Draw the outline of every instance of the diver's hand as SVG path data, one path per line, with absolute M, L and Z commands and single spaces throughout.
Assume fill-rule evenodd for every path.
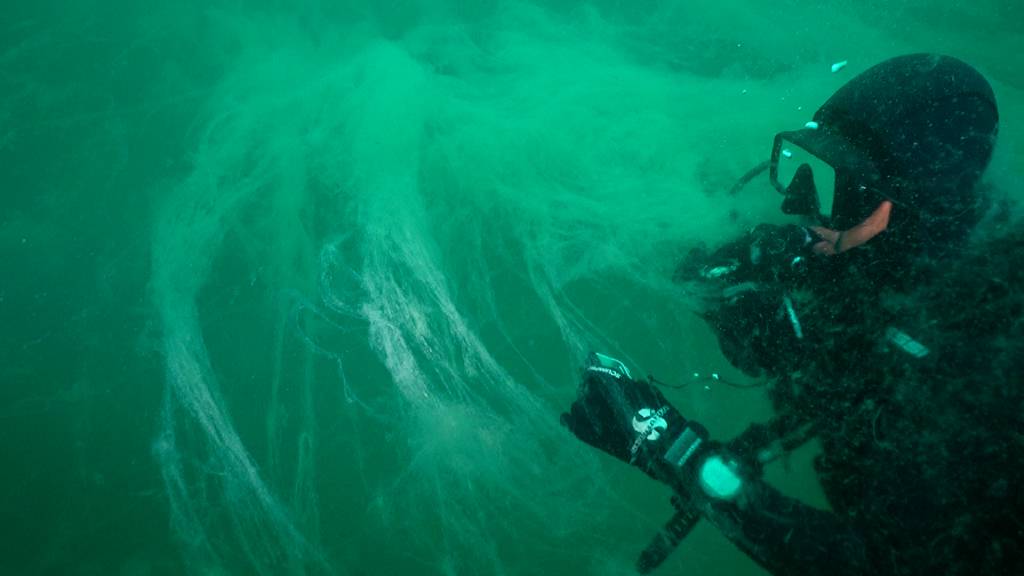
M 561 422 L 580 440 L 640 469 L 653 478 L 679 488 L 686 487 L 693 463 L 699 459 L 711 445 L 704 427 L 683 417 L 650 382 L 633 380 L 622 363 L 606 356 L 594 354 L 588 360 L 578 394 L 569 411 L 562 415 Z
M 843 232 L 819 226 L 809 228 L 821 239 L 814 243 L 812 249 L 815 254 L 827 256 L 833 256 L 839 253 L 842 249 L 842 242 Z
M 751 230 L 750 253 L 750 266 L 762 281 L 791 279 L 802 274 L 806 267 L 806 258 L 814 256 L 814 248 L 822 239 L 813 229 L 796 225 L 777 226 L 777 225 L 762 224 Z
M 713 507 L 713 501 L 738 501 L 744 488 L 745 476 L 739 461 L 730 457 L 720 444 L 709 441 L 706 429 L 695 422 L 686 420 L 665 398 L 651 382 L 633 380 L 627 368 L 618 360 L 599 354 L 591 354 L 585 367 L 577 398 L 560 420 L 576 436 L 588 444 L 639 468 L 653 478 L 670 486 L 675 493 L 672 500 L 676 513 L 638 559 L 637 569 L 643 575 L 657 568 Z
M 721 247 L 710 254 L 700 248 L 691 252 L 676 272 L 676 281 L 719 281 L 734 285 L 746 282 L 766 283 L 779 282 L 789 282 L 803 277 L 809 259 L 820 253 L 814 248 L 826 240 L 816 230 L 796 225 L 783 225 L 761 224 L 739 238 Z

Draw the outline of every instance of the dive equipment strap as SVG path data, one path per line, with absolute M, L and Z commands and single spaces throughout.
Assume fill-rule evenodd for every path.
M 701 518 L 701 514 L 695 504 L 687 497 L 676 495 L 671 498 L 676 512 L 652 540 L 639 557 L 636 565 L 637 571 L 641 574 L 649 574 L 664 562 L 675 548 L 684 540 L 698 523 Z

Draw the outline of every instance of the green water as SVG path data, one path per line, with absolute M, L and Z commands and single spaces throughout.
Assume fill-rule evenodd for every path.
M 32 3 L 5 6 L 0 38 L 0 574 L 623 574 L 669 512 L 667 489 L 582 445 L 558 426 L 558 415 L 574 397 L 577 368 L 588 349 L 599 348 L 669 382 L 712 371 L 739 380 L 670 278 L 677 258 L 698 241 L 721 241 L 757 221 L 780 221 L 775 193 L 760 179 L 735 198 L 725 193 L 738 176 L 767 157 L 774 132 L 802 125 L 841 83 L 888 56 L 921 51 L 945 52 L 973 63 L 993 82 L 1001 112 L 1000 142 L 987 178 L 1003 194 L 1020 199 L 1024 157 L 1024 8 L 1017 2 L 762 2 L 730 0 L 636 3 L 406 2 Z M 669 391 L 674 404 L 724 439 L 771 413 L 761 393 L 710 384 Z M 663 568 L 663 574 L 761 574 L 711 527 L 701 526 Z M 768 476 L 786 492 L 825 506 L 804 454 Z

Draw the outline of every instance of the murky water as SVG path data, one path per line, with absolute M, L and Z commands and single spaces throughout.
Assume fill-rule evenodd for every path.
M 586 448 L 562 429 L 557 418 L 574 396 L 579 363 L 591 348 L 605 350 L 671 383 L 712 371 L 740 381 L 670 278 L 676 261 L 694 243 L 724 239 L 755 222 L 780 219 L 771 186 L 759 180 L 734 197 L 726 192 L 747 169 L 767 158 L 774 132 L 802 124 L 843 81 L 889 56 L 916 51 L 949 52 L 978 66 L 995 86 L 1004 121 L 989 181 L 1019 199 L 1024 150 L 1021 9 L 1008 3 L 856 2 L 656 2 L 641 9 L 629 3 L 409 3 L 297 3 L 26 4 L 8 8 L 0 26 L 0 271 L 0 508 L 4 522 L 0 566 L 4 574 L 623 574 L 668 513 L 668 490 Z M 711 384 L 669 391 L 673 402 L 724 438 L 770 413 L 762 393 Z M 664 573 L 761 573 L 712 528 L 702 525 L 666 565 Z M 824 505 L 804 457 L 770 474 L 785 491 Z

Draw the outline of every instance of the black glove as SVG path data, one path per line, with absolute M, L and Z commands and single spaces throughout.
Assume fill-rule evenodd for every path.
M 586 365 L 577 398 L 560 420 L 571 432 L 586 443 L 639 468 L 653 478 L 669 485 L 677 493 L 672 502 L 677 511 L 637 560 L 637 570 L 645 575 L 659 566 L 700 520 L 702 512 L 699 503 L 709 496 L 721 499 L 735 497 L 743 483 L 736 466 L 719 454 L 721 446 L 708 440 L 708 433 L 704 427 L 683 417 L 650 382 L 634 381 L 625 366 L 614 358 L 592 353 Z
M 621 460 L 639 468 L 653 478 L 679 488 L 689 489 L 691 484 L 692 467 L 710 447 L 707 431 L 703 426 L 685 419 L 665 398 L 658 389 L 648 382 L 633 380 L 624 366 L 619 362 L 606 356 L 594 354 L 588 360 L 577 397 L 568 413 L 562 415 L 561 421 L 579 439 Z
M 762 223 L 746 234 L 709 254 L 702 246 L 692 250 L 677 269 L 675 277 L 678 282 L 701 281 L 719 281 L 731 285 L 748 282 L 763 283 L 783 283 L 790 284 L 803 278 L 810 263 L 814 262 L 813 245 L 823 239 L 817 233 L 808 228 L 796 225 L 781 226 Z

